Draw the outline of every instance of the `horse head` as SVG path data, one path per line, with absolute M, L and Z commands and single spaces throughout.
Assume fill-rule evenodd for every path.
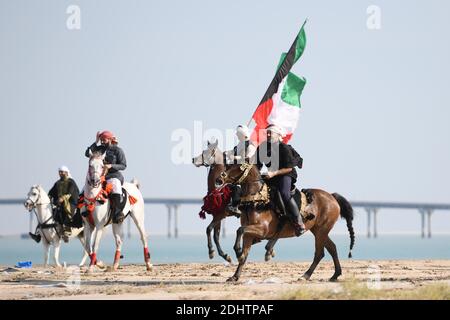
M 50 203 L 50 200 L 47 194 L 42 187 L 43 186 L 37 185 L 33 185 L 27 195 L 27 197 L 24 203 L 25 208 L 29 211 L 33 210 L 36 206 L 41 205 L 46 205 Z
M 105 154 L 103 154 L 99 152 L 93 152 L 95 153 L 90 153 L 88 173 L 87 176 L 87 181 L 90 186 L 95 187 L 99 186 L 101 183 L 106 173 L 106 168 L 104 164 Z
M 222 153 L 218 147 L 218 140 L 213 141 L 215 142 L 208 141 L 207 144 L 207 148 L 204 150 L 202 152 L 199 156 L 195 157 L 192 159 L 192 163 L 197 167 L 203 166 L 208 167 L 213 165 L 219 162 L 220 161 L 219 157 L 221 157 Z

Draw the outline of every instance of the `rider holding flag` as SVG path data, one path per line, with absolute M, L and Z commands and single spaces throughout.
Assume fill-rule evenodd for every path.
M 124 182 L 124 178 L 120 171 L 125 170 L 127 166 L 124 152 L 118 145 L 117 139 L 113 133 L 109 131 L 105 131 L 101 132 L 97 132 L 95 143 L 88 147 L 85 153 L 86 157 L 90 157 L 90 153 L 99 152 L 106 155 L 104 160 L 105 166 L 108 170 L 105 178 L 107 183 L 112 185 L 112 191 L 110 197 L 110 201 L 113 223 L 121 223 L 125 217 L 120 207 L 120 204 L 122 200 L 122 185 Z M 99 141 L 101 145 L 98 145 Z

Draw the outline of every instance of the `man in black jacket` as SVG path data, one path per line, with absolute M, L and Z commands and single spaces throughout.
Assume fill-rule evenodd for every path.
M 302 159 L 291 145 L 286 144 L 282 142 L 283 130 L 279 127 L 275 125 L 269 125 L 266 130 L 267 132 L 267 140 L 260 145 L 255 153 L 257 157 L 257 165 L 260 170 L 264 164 L 268 169 L 267 173 L 264 177 L 268 180 L 268 184 L 278 189 L 281 195 L 287 214 L 290 216 L 296 231 L 296 235 L 298 236 L 305 232 L 305 227 L 296 202 L 292 196 L 290 191 L 294 188 L 297 177 L 297 173 L 295 167 L 301 168 L 302 164 Z
M 109 131 L 105 131 L 101 132 L 97 132 L 95 143 L 88 147 L 85 153 L 86 157 L 90 157 L 90 153 L 99 152 L 105 155 L 104 163 L 108 171 L 105 178 L 107 182 L 113 186 L 112 192 L 110 196 L 110 202 L 113 220 L 113 223 L 121 223 L 124 219 L 125 216 L 120 208 L 120 204 L 122 200 L 122 185 L 124 182 L 124 178 L 120 171 L 125 170 L 127 166 L 125 155 L 123 151 L 118 145 L 117 139 L 113 133 Z M 102 144 L 98 145 L 99 141 Z

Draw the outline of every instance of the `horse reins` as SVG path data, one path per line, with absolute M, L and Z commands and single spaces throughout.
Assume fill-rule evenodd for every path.
M 38 203 L 38 202 L 41 197 L 40 191 L 39 190 L 39 195 L 35 202 L 30 199 L 32 206 L 33 206 L 31 210 L 35 215 L 38 222 L 38 224 L 35 229 L 41 229 L 41 230 L 53 228 L 60 239 L 61 237 L 56 227 L 57 225 L 54 220 L 53 223 L 47 223 L 51 220 L 54 219 L 53 214 L 53 209 L 49 218 L 43 222 L 41 223 L 39 220 L 39 216 L 36 211 L 36 206 L 40 205 L 42 206 L 51 204 L 51 202 L 45 203 Z M 52 244 L 52 241 L 49 241 L 47 237 L 43 231 L 42 234 L 47 242 L 47 243 Z

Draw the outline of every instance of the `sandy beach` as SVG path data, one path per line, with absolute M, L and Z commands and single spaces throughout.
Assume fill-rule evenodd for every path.
M 334 269 L 331 261 L 322 261 L 310 281 L 299 280 L 300 276 L 309 266 L 309 262 L 266 262 L 248 263 L 239 282 L 235 284 L 226 283 L 226 279 L 234 273 L 235 265 L 209 263 L 155 264 L 152 271 L 147 272 L 143 265 L 125 265 L 115 272 L 105 269 L 96 269 L 94 273 L 86 274 L 86 268 L 71 267 L 63 268 L 36 266 L 30 269 L 20 269 L 0 266 L 0 299 L 248 299 L 418 299 L 450 299 L 450 260 L 406 260 L 376 261 L 349 260 L 342 261 L 343 273 L 338 283 L 327 282 Z

